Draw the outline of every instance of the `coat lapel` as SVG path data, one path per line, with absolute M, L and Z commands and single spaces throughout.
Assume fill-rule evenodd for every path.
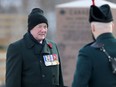
M 41 48 L 37 45 L 35 45 L 34 48 L 34 53 L 37 55 L 41 54 Z
M 42 53 L 43 55 L 43 53 L 48 54 L 52 53 L 51 52 L 51 49 L 48 45 L 48 43 L 51 43 L 49 41 L 45 39 L 45 43 L 42 49 L 41 51 L 41 49 L 38 45 L 33 42 L 29 37 L 29 34 L 27 32 L 24 36 L 24 40 L 26 45 L 28 49 L 33 49 L 34 53 L 34 54 L 39 55 Z
M 45 39 L 45 44 L 42 50 L 43 55 L 45 53 L 46 54 L 50 54 L 51 52 L 51 50 L 48 45 L 49 42 Z

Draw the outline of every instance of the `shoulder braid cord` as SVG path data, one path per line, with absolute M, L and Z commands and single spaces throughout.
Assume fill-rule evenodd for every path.
M 113 74 L 116 74 L 116 58 L 112 58 L 105 49 L 104 47 L 101 47 L 102 52 L 104 52 L 108 59 L 112 68 Z

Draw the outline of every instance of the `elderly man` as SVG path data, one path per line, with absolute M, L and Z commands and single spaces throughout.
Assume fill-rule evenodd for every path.
M 48 29 L 48 23 L 47 19 L 44 15 L 44 11 L 39 8 L 34 8 L 28 17 L 28 31 L 24 36 L 23 38 L 15 42 L 10 44 L 7 51 L 6 68 L 6 87 L 63 87 L 63 81 L 61 68 L 61 64 L 59 52 L 57 47 L 56 43 L 52 41 L 47 39 L 46 37 Z

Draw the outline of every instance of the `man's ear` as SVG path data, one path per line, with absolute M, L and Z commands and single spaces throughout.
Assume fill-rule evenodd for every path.
M 91 24 L 91 28 L 92 32 L 95 32 L 95 26 L 92 22 Z
M 115 27 L 114 23 L 112 23 L 112 29 L 116 28 Z

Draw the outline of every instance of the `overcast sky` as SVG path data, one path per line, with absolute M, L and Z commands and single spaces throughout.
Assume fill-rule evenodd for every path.
M 5 7 L 9 7 L 11 5 L 18 6 L 16 7 L 21 6 L 22 2 L 22 0 L 2 0 L 0 1 L 2 6 Z

